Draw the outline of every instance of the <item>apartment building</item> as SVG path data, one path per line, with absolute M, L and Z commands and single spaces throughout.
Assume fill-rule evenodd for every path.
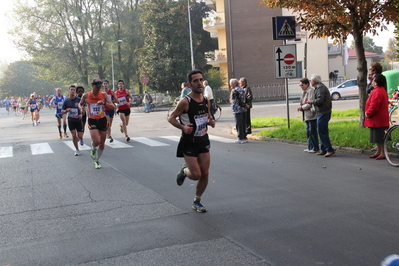
M 292 16 L 292 13 L 282 9 L 272 9 L 260 6 L 256 0 L 208 0 L 204 2 L 215 11 L 208 19 L 204 19 L 203 24 L 204 30 L 210 32 L 212 37 L 218 38 L 218 49 L 214 51 L 209 51 L 205 56 L 209 64 L 220 69 L 225 72 L 228 79 L 234 77 L 238 78 L 245 76 L 251 85 L 284 83 L 284 79 L 276 79 L 275 70 L 275 64 L 274 45 L 284 45 L 283 40 L 273 40 L 273 29 L 272 18 L 278 16 Z M 328 46 L 327 39 L 310 39 L 305 37 L 299 39 L 287 41 L 287 44 L 296 44 L 297 48 L 297 78 L 289 80 L 292 90 L 299 90 L 297 83 L 300 78 L 316 73 L 321 75 L 323 79 L 328 79 Z M 302 32 L 301 36 L 307 36 L 307 32 Z M 300 31 L 299 26 L 296 31 Z

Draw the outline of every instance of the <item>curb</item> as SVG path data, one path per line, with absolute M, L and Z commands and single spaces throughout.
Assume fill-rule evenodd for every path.
M 278 142 L 283 143 L 299 145 L 304 145 L 305 147 L 308 143 L 297 141 L 295 141 L 283 139 L 274 138 L 259 136 L 251 134 L 248 134 L 247 137 L 249 139 L 259 141 Z M 368 154 L 366 155 L 372 154 L 371 150 L 363 150 L 355 148 L 349 147 L 333 146 L 334 150 L 337 151 L 346 153 L 357 154 Z M 237 136 L 237 133 L 235 128 L 231 128 L 230 133 L 233 135 Z

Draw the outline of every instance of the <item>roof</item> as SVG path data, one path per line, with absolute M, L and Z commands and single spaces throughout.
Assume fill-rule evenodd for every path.
M 356 50 L 354 49 L 348 49 L 348 53 L 349 57 L 357 57 L 356 52 Z M 381 55 L 377 53 L 367 52 L 365 51 L 365 56 L 367 57 L 371 57 L 378 56 Z

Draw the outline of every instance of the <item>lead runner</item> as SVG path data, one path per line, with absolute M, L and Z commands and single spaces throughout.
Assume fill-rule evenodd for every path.
M 177 150 L 177 157 L 184 157 L 185 161 L 180 170 L 176 179 L 178 185 L 181 186 L 186 178 L 197 181 L 195 196 L 191 207 L 198 212 L 202 213 L 207 211 L 205 207 L 201 204 L 201 198 L 208 184 L 208 180 L 210 161 L 210 144 L 209 137 L 207 133 L 208 125 L 215 127 L 215 121 L 212 117 L 210 111 L 210 102 L 203 94 L 204 89 L 203 82 L 204 80 L 202 72 L 198 70 L 192 70 L 188 75 L 188 85 L 192 91 L 181 100 L 179 102 L 176 108 L 168 118 L 168 122 L 183 132 Z M 180 121 L 177 120 L 178 116 Z

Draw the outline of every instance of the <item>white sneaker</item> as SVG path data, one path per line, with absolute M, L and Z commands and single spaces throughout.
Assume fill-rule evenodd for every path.
M 306 152 L 309 152 L 309 149 L 305 149 L 302 151 Z
M 308 153 L 315 153 L 315 151 L 313 150 L 308 150 Z
M 81 155 L 80 150 L 76 150 L 74 154 L 76 156 L 80 156 Z
M 243 139 L 243 141 L 242 139 L 243 143 L 247 143 L 248 141 L 248 139 Z
M 245 143 L 244 140 L 242 140 L 238 139 L 234 141 L 234 143 L 241 144 Z

